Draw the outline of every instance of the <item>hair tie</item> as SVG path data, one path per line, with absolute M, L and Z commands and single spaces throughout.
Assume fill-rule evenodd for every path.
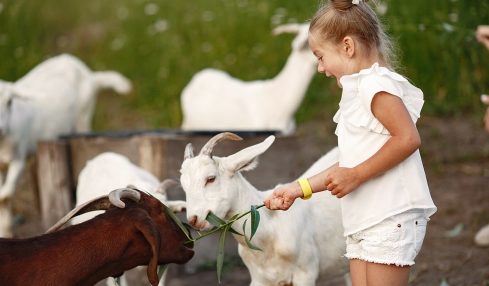
M 358 4 L 362 1 L 360 0 L 352 0 L 352 4 L 356 5 L 360 5 Z

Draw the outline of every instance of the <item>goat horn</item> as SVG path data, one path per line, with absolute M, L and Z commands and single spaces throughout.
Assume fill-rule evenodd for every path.
M 233 133 L 229 132 L 223 132 L 225 133 L 220 133 L 211 138 L 202 148 L 199 154 L 200 155 L 206 155 L 212 157 L 212 153 L 213 149 L 217 143 L 226 139 L 231 140 L 238 141 L 243 139 L 239 136 Z
M 188 143 L 186 146 L 184 154 L 184 160 L 189 159 L 193 157 L 194 157 L 193 150 L 193 148 L 192 143 Z
M 108 196 L 110 203 L 115 206 L 119 208 L 125 208 L 125 204 L 122 200 L 122 198 L 128 198 L 133 200 L 134 201 L 138 202 L 140 199 L 140 194 L 136 189 L 134 186 L 130 185 L 128 187 L 111 191 Z
M 175 187 L 179 185 L 179 184 L 176 180 L 172 179 L 166 179 L 162 181 L 157 189 L 158 194 L 159 193 L 166 194 L 169 189 Z
M 118 204 L 112 203 L 112 200 L 116 201 L 122 198 L 129 198 L 139 202 L 140 197 L 140 193 L 134 189 L 130 188 L 123 188 L 112 191 L 109 195 L 101 196 L 85 203 L 80 205 L 72 210 L 55 224 L 45 232 L 47 233 L 51 233 L 59 229 L 67 222 L 72 218 L 79 215 L 89 212 L 99 210 L 107 210 L 113 206 L 113 204 L 118 207 L 120 207 L 120 203 Z M 117 192 L 120 196 L 115 196 L 116 199 L 114 200 L 114 195 L 110 196 L 113 192 Z M 121 201 L 121 202 L 124 208 L 125 204 Z M 123 192 L 119 192 L 125 190 L 129 192 Z M 134 194 L 136 191 L 137 195 Z

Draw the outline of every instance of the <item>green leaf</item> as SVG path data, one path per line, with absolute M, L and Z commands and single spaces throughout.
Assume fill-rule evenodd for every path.
M 250 240 L 251 240 L 256 232 L 259 225 L 260 219 L 260 215 L 255 205 L 251 206 L 251 229 Z
M 233 216 L 228 220 L 228 224 L 231 226 L 233 222 L 237 220 L 240 215 L 239 213 Z M 234 228 L 230 227 L 230 232 L 238 235 L 242 236 L 245 234 L 242 234 L 235 230 Z
M 158 276 L 158 281 L 162 281 L 160 280 L 162 279 L 165 272 L 168 266 L 168 264 L 161 264 L 163 265 L 159 265 L 157 272 Z
M 251 243 L 250 238 L 249 240 L 245 233 L 246 224 L 248 220 L 244 220 L 246 221 L 243 224 L 243 230 L 245 241 L 248 247 L 249 248 L 254 250 L 263 251 L 262 249 L 258 247 Z
M 210 211 L 206 218 L 207 221 L 213 225 L 219 228 L 232 223 L 229 223 L 233 221 L 240 215 L 238 214 L 234 215 L 229 221 L 228 223 L 211 212 Z M 232 228 L 230 228 L 229 231 L 233 233 L 239 235 L 243 235 Z
M 236 214 L 229 219 L 229 221 L 234 221 L 240 216 L 239 212 L 238 214 Z
M 225 221 L 217 216 L 211 212 L 209 212 L 206 218 L 207 221 L 211 224 L 217 227 L 221 227 L 219 226 L 226 224 L 226 221 Z
M 229 230 L 230 232 L 237 235 L 243 236 L 245 235 L 238 232 L 232 228 L 230 226 Z
M 193 240 L 188 229 L 184 226 L 180 219 L 174 214 L 172 210 L 167 207 L 168 206 L 162 205 L 164 206 L 163 209 L 166 214 L 175 222 L 187 237 L 187 238 L 189 241 L 193 241 Z
M 220 235 L 219 240 L 218 249 L 218 253 L 216 261 L 217 276 L 219 284 L 221 283 L 221 277 L 224 259 L 224 249 L 226 234 L 230 227 L 228 224 L 223 230 Z

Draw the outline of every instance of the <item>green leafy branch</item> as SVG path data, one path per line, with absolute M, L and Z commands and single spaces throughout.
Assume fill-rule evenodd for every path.
M 218 253 L 216 261 L 217 277 L 220 284 L 224 258 L 224 247 L 226 234 L 230 232 L 237 235 L 243 236 L 248 247 L 251 249 L 262 251 L 260 248 L 251 243 L 251 240 L 255 234 L 258 228 L 260 220 L 260 213 L 257 211 L 265 205 L 261 205 L 252 205 L 250 211 L 232 216 L 229 220 L 224 220 L 211 212 L 207 215 L 206 219 L 210 224 L 214 226 L 212 229 L 204 233 L 198 232 L 199 236 L 196 238 L 192 238 L 188 229 L 172 211 L 167 208 L 165 209 L 167 214 L 173 219 L 186 235 L 188 239 L 187 243 L 192 243 L 207 236 L 220 232 L 218 247 Z M 242 234 L 232 228 L 233 223 L 250 214 L 251 228 L 251 232 L 248 239 L 248 237 L 245 232 L 248 219 L 245 220 L 242 227 Z

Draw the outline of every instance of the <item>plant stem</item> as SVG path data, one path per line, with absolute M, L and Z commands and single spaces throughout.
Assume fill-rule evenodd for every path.
M 244 213 L 235 218 L 235 219 L 228 221 L 220 226 L 213 229 L 208 232 L 204 233 L 197 237 L 186 242 L 194 242 L 209 235 L 213 234 L 221 230 L 226 227 L 231 225 L 236 221 L 245 216 L 251 213 L 251 209 L 250 211 Z M 265 206 L 264 204 L 257 206 L 256 209 L 259 209 Z

